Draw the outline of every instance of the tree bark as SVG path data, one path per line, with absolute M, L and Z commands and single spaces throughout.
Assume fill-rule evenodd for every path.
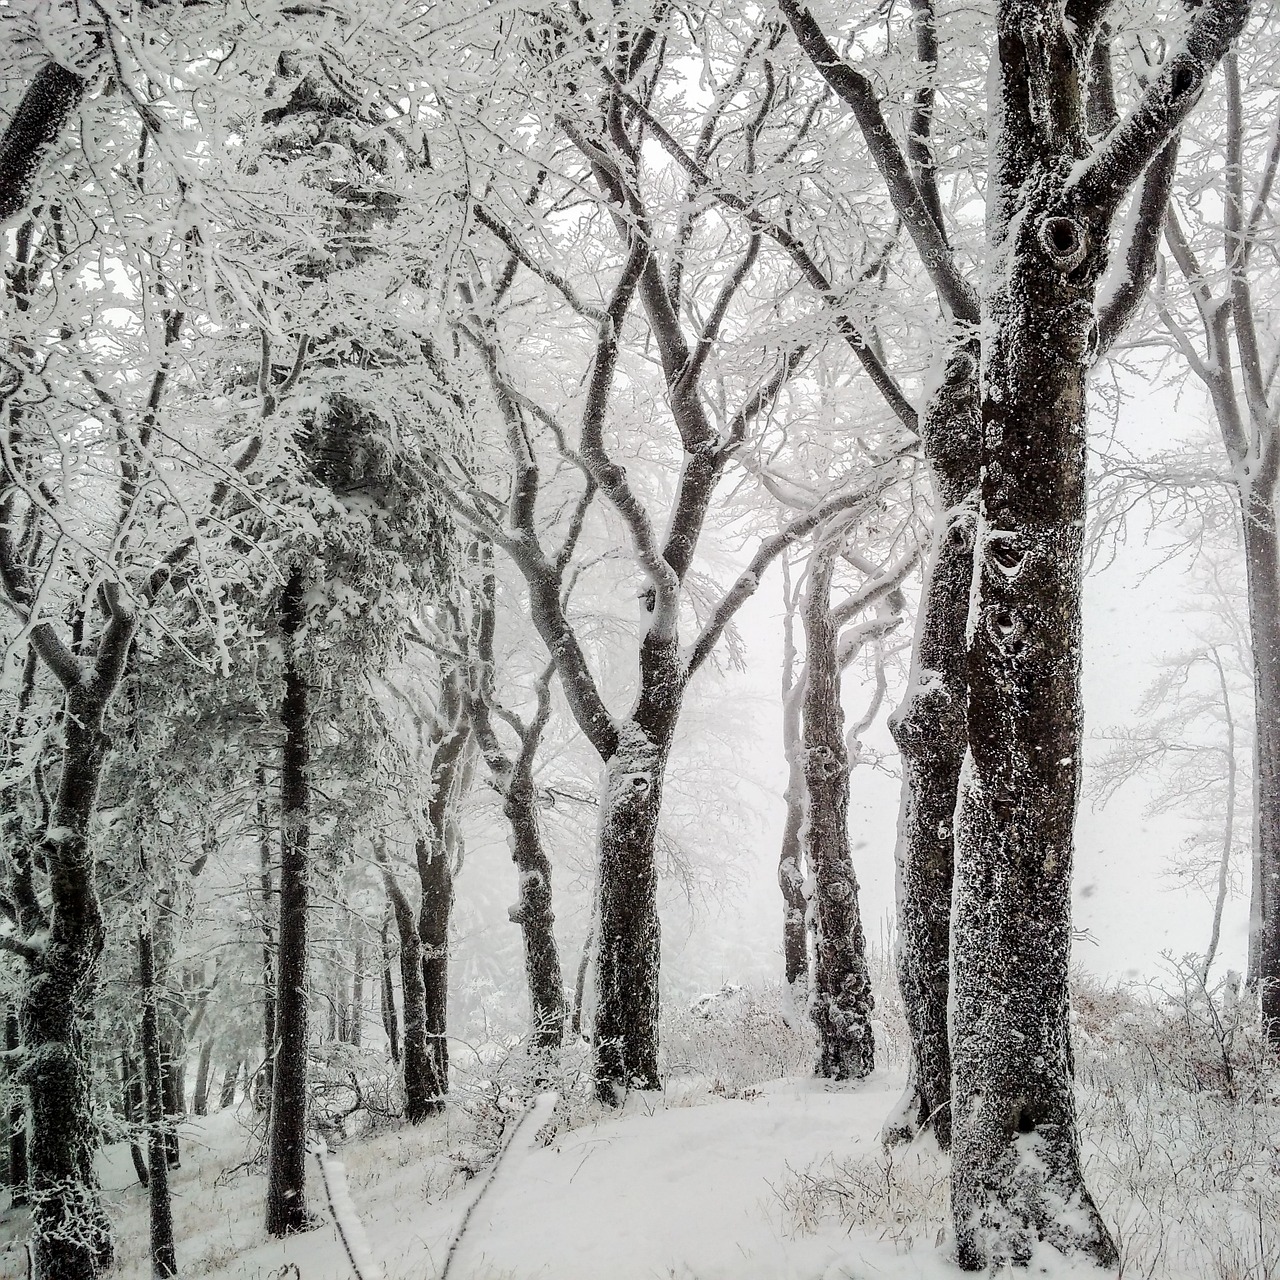
M 424 1031 L 429 1062 L 427 1077 L 431 1091 L 429 1111 L 442 1110 L 448 1092 L 449 1062 L 447 1035 L 449 942 L 448 935 L 453 897 L 452 875 L 446 841 L 442 838 L 429 839 L 421 835 L 417 842 L 416 854 L 422 894 L 418 922 L 424 997 Z M 405 1059 L 408 1063 L 409 1010 L 408 992 L 405 988 Z
M 309 795 L 310 729 L 310 693 L 297 649 L 306 618 L 304 574 L 294 568 L 283 591 L 279 619 L 286 649 L 281 725 L 284 730 L 281 787 L 281 842 L 275 1031 L 277 1039 L 269 1128 L 267 1205 L 267 1230 L 278 1237 L 307 1229 L 312 1225 L 305 1198 L 309 957 L 308 944 L 310 801 Z
M 507 914 L 521 929 L 531 1013 L 530 1044 L 535 1051 L 545 1052 L 561 1048 L 567 1012 L 559 954 L 554 934 L 550 862 L 543 845 L 537 810 L 537 795 L 531 770 L 518 768 L 507 784 L 503 810 L 512 832 L 512 856 L 519 874 L 519 900 Z
M 949 1149 L 951 1134 L 951 1061 L 948 1040 L 949 957 L 954 857 L 953 822 L 960 771 L 966 747 L 965 627 L 968 615 L 980 437 L 976 348 L 970 343 L 954 350 L 940 385 L 930 394 L 922 420 L 922 438 L 935 489 L 935 529 L 920 607 L 908 692 L 889 725 L 903 762 L 903 775 L 896 855 L 898 928 L 897 975 L 911 1042 L 912 1060 L 908 1093 L 885 1126 L 886 1141 L 908 1140 L 929 1123 L 942 1149 Z
M 674 715 L 655 740 L 633 719 L 620 726 L 618 751 L 605 764 L 602 798 L 595 963 L 597 999 L 594 1034 L 596 1088 L 601 1101 L 617 1105 L 628 1088 L 659 1089 L 658 1050 L 660 939 L 655 851 L 662 789 Z
M 274 913 L 275 889 L 273 879 L 272 830 L 269 818 L 265 769 L 259 765 L 257 772 L 258 795 L 257 814 L 258 827 L 261 901 L 263 1000 L 263 1064 L 255 1082 L 253 1105 L 257 1111 L 267 1111 L 273 1091 L 273 1070 L 276 1052 L 276 1005 Z
M 357 926 L 361 932 L 355 943 L 353 964 L 354 968 L 352 983 L 351 1013 L 349 1029 L 349 1042 L 355 1047 L 359 1048 L 362 1042 L 364 1014 L 364 982 L 366 963 L 363 924 Z
M 840 670 L 837 658 L 838 628 L 830 610 L 834 555 L 826 549 L 816 552 L 805 610 L 806 648 L 803 709 L 803 748 L 806 813 L 802 833 L 805 857 L 814 881 L 812 911 L 815 945 L 814 981 L 809 1003 L 810 1017 L 819 1035 L 818 1074 L 832 1080 L 864 1079 L 874 1068 L 874 1037 L 870 1022 L 874 1006 L 858 899 L 858 889 L 848 837 L 849 764 L 844 738 L 844 718 L 840 697 Z
M 1074 821 L 1081 763 L 1080 650 L 1086 463 L 1086 378 L 1096 336 L 1095 297 L 1107 250 L 1109 219 L 1063 191 L 1060 177 L 1042 153 L 1022 32 L 1007 15 L 998 37 L 1001 78 L 996 132 L 1005 142 L 992 152 L 995 220 L 989 235 L 1002 269 L 992 277 L 983 308 L 981 481 L 973 589 L 967 645 L 968 745 L 958 792 L 952 951 L 953 1164 L 952 1205 L 959 1263 L 964 1270 L 1029 1260 L 1039 1239 L 1114 1267 L 1118 1252 L 1083 1180 L 1075 1113 L 1068 1025 L 1068 974 L 1071 944 L 1070 895 Z
M 104 935 L 89 834 L 109 745 L 102 727 L 104 713 L 117 688 L 133 633 L 134 620 L 121 617 L 104 641 L 96 678 L 67 689 L 61 780 L 43 850 L 54 896 L 47 940 L 32 961 L 19 1000 L 21 1038 L 28 1055 L 21 1072 L 29 1097 L 28 1145 L 32 1214 L 32 1249 L 38 1280 L 91 1280 L 111 1265 L 115 1249 L 93 1162 L 100 1141 L 93 1112 L 91 1031 Z
M 20 1091 L 15 1089 L 15 1095 L 10 1105 L 8 1117 L 8 1181 L 11 1207 L 25 1206 L 29 1201 L 26 1120 L 26 1109 L 20 1096 Z M 5 1048 L 12 1053 L 20 1047 L 20 1029 L 17 1010 L 11 1007 L 6 1011 L 5 1030 Z
M 37 71 L 0 139 L 0 224 L 8 221 L 26 205 L 45 157 L 84 95 L 86 84 L 85 78 L 50 60 Z
M 212 1037 L 206 1037 L 202 1043 L 198 1061 L 192 1109 L 195 1116 L 206 1116 L 208 1112 L 208 1099 L 214 1042 Z
M 150 1246 L 153 1277 L 161 1280 L 177 1275 L 171 1201 L 168 1178 L 170 1149 L 167 1135 L 166 1098 L 162 1077 L 163 1071 L 153 942 L 150 927 L 146 926 L 139 931 L 138 946 L 142 1009 L 141 1044 L 146 1090 Z
M 785 817 L 778 867 L 778 880 L 783 902 L 783 952 L 785 981 L 792 1009 L 803 1010 L 808 1004 L 809 964 L 806 921 L 808 906 L 803 865 L 802 829 L 804 821 L 805 784 L 800 706 L 803 690 L 796 677 L 795 623 L 796 603 L 790 587 L 789 562 L 784 558 L 784 668 L 782 694 L 784 756 L 789 775 L 784 793 Z
M 445 1087 L 436 1070 L 436 1061 L 428 1041 L 427 994 L 422 944 L 417 923 L 407 898 L 389 870 L 383 867 L 383 878 L 400 937 L 400 959 L 403 1011 L 403 1052 L 397 1048 L 394 1002 L 390 986 L 389 967 L 384 977 L 384 1018 L 389 1007 L 392 1025 L 388 1033 L 393 1045 L 393 1060 L 402 1062 L 406 1120 L 415 1124 L 442 1109 Z
M 391 962 L 391 950 L 388 935 L 388 920 L 384 919 L 382 930 L 382 964 L 380 988 L 380 1005 L 383 1027 L 387 1038 L 390 1055 L 393 1063 L 399 1064 L 401 1057 L 400 1036 L 395 1001 Z
M 1242 504 L 1255 701 L 1255 794 L 1250 949 L 1250 976 L 1259 982 L 1264 1023 L 1271 1046 L 1280 1050 L 1280 555 L 1273 497 L 1250 494 L 1250 500 Z

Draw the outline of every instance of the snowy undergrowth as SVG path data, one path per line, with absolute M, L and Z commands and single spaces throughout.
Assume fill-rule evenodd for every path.
M 1106 988 L 1083 977 L 1076 982 L 1073 1001 L 1078 1098 L 1088 1182 L 1116 1235 L 1122 1258 L 1121 1277 L 1191 1280 L 1280 1280 L 1280 1072 L 1267 1062 L 1257 1009 L 1226 985 L 1206 993 L 1193 965 L 1178 963 L 1167 991 Z M 927 1135 L 906 1149 L 829 1159 L 790 1172 L 777 1190 L 787 1218 L 798 1233 L 814 1233 L 836 1221 L 852 1234 L 870 1236 L 902 1255 L 936 1249 L 948 1230 L 948 1162 Z

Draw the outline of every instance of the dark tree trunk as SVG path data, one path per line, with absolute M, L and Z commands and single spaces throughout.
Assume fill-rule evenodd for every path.
M 272 1096 L 273 1072 L 276 1050 L 276 1028 L 275 940 L 273 923 L 275 890 L 273 882 L 272 831 L 269 819 L 265 769 L 260 766 L 257 771 L 258 795 L 257 813 L 259 848 L 262 936 L 263 1010 L 263 1064 L 255 1082 L 253 1102 L 256 1110 L 267 1111 Z
M 402 1061 L 406 1119 L 415 1124 L 443 1109 L 445 1086 L 436 1070 L 436 1061 L 428 1040 L 427 994 L 424 976 L 423 949 L 418 925 L 406 896 L 390 872 L 384 868 L 384 881 L 394 914 L 400 941 L 400 961 L 404 1022 Z M 389 1036 L 394 1036 L 395 1009 L 388 968 L 384 985 L 384 1000 L 389 1007 L 392 1026 Z M 392 1039 L 394 1059 L 401 1060 L 401 1054 L 394 1048 L 397 1037 Z
M 791 590 L 789 562 L 784 559 L 784 667 L 782 696 L 784 757 L 787 764 L 788 776 L 784 797 L 786 812 L 778 865 L 778 881 L 783 903 L 783 952 L 785 981 L 792 1008 L 800 1012 L 807 1006 L 810 975 L 807 936 L 807 901 L 801 836 L 804 819 L 805 785 L 802 753 L 800 704 L 803 690 L 796 677 L 797 656 L 795 642 L 796 600 Z
M 183 1087 L 185 1071 L 185 1046 L 178 1046 L 173 1039 L 161 1037 L 160 1055 L 162 1091 L 164 1113 L 168 1120 L 164 1135 L 169 1169 L 180 1168 L 180 1145 L 177 1130 L 178 1121 L 185 1115 L 185 1091 Z
M 805 857 L 813 877 L 815 950 L 814 981 L 808 1009 L 819 1036 L 818 1074 L 832 1080 L 864 1079 L 874 1068 L 874 1036 L 870 1022 L 874 1006 L 848 831 L 849 766 L 844 737 L 844 718 L 840 697 L 840 671 L 837 655 L 838 628 L 830 610 L 834 554 L 819 550 L 812 569 L 804 622 L 807 636 L 803 710 L 804 775 L 807 800 L 803 837 Z
M 136 1133 L 144 1127 L 146 1122 L 146 1101 L 142 1074 L 135 1056 L 127 1050 L 121 1053 L 121 1071 L 122 1095 L 125 1117 L 130 1127 L 130 1156 L 140 1184 L 145 1187 L 149 1184 L 149 1173 L 145 1156 L 136 1139 Z
M 1263 1019 L 1271 1046 L 1280 1049 L 1280 555 L 1273 501 L 1260 496 L 1244 505 L 1244 528 L 1255 699 L 1255 789 L 1249 977 L 1260 986 Z
M 146 1088 L 146 1112 L 148 1141 L 150 1245 L 153 1277 L 162 1278 L 176 1275 L 176 1256 L 168 1176 L 169 1164 L 168 1122 L 165 1094 L 152 935 L 149 928 L 143 928 L 138 934 L 138 947 L 142 1006 L 141 1047 Z
M 42 845 L 53 891 L 53 908 L 46 943 L 32 960 L 19 1000 L 21 1040 L 29 1055 L 21 1074 L 29 1093 L 28 1153 L 32 1210 L 32 1249 L 38 1280 L 91 1280 L 110 1266 L 115 1252 L 93 1162 L 100 1140 L 93 1112 L 91 1028 L 96 1001 L 104 932 L 88 836 L 109 744 L 102 728 L 102 716 L 118 685 L 134 628 L 129 621 L 113 639 L 111 654 L 100 657 L 97 678 L 67 690 L 62 772 L 49 830 Z
M 305 624 L 304 575 L 296 568 L 285 585 L 280 608 L 280 625 L 287 646 L 281 721 L 284 732 L 281 786 L 281 842 L 275 1031 L 277 1039 L 269 1127 L 267 1209 L 267 1230 L 276 1237 L 305 1230 L 312 1225 L 305 1198 L 309 960 L 308 939 L 310 805 L 309 801 L 310 721 L 309 690 L 297 650 L 298 638 Z
M 560 960 L 554 934 L 550 862 L 543 847 L 534 782 L 527 770 L 518 770 L 507 786 L 503 811 L 510 825 L 513 839 L 512 856 L 518 870 L 520 894 L 518 903 L 508 910 L 510 918 L 521 927 L 531 1011 L 531 1045 L 537 1052 L 558 1049 L 563 1042 L 566 1008 Z
M 15 1096 L 11 1102 L 8 1117 L 8 1183 L 12 1207 L 28 1204 L 28 1168 L 26 1142 L 26 1109 L 19 1090 L 15 1089 Z M 20 1047 L 20 1026 L 16 1009 L 11 1008 L 6 1012 L 5 1035 L 5 1048 L 12 1053 Z
M 392 977 L 391 950 L 388 935 L 389 922 L 384 919 L 382 930 L 382 966 L 380 988 L 380 1004 L 383 1028 L 387 1037 L 390 1055 L 393 1062 L 398 1064 L 401 1059 L 400 1036 L 395 1003 L 394 986 Z
M 886 1141 L 907 1140 L 928 1122 L 944 1150 L 951 1144 L 951 1065 L 948 1037 L 949 955 L 954 855 L 953 821 L 959 777 L 967 742 L 966 724 L 965 629 L 969 605 L 980 435 L 976 348 L 962 346 L 952 354 L 941 385 L 929 397 L 922 423 L 923 442 L 933 475 L 936 507 L 934 535 L 919 614 L 909 689 L 889 725 L 904 765 L 897 848 L 898 978 L 912 1049 L 911 1083 L 900 1107 L 884 1128 Z
M 86 86 L 84 78 L 51 60 L 39 68 L 13 114 L 0 141 L 0 223 L 6 222 L 21 210 L 30 198 L 42 162 L 84 94 Z
M 224 1071 L 219 1100 L 220 1109 L 226 1109 L 234 1106 L 237 1080 L 241 1064 L 240 1060 L 233 1060 Z
M 452 875 L 445 839 L 418 837 L 417 860 L 422 893 L 418 923 L 424 996 L 426 1046 L 429 1059 L 429 1078 L 433 1092 L 431 1110 L 442 1109 L 448 1092 L 449 1062 L 447 1035 L 449 928 L 453 895 Z M 405 1059 L 407 1067 L 409 1054 L 409 993 L 402 987 L 405 1004 Z
M 655 852 L 663 781 L 675 713 L 656 742 L 633 720 L 621 725 L 618 750 L 606 763 L 601 801 L 600 847 L 595 954 L 596 1005 L 594 1039 L 596 1089 L 601 1100 L 616 1106 L 629 1088 L 658 1089 L 660 933 Z
M 206 1037 L 202 1044 L 198 1062 L 192 1109 L 195 1116 L 206 1116 L 208 1112 L 208 1098 L 211 1074 L 213 1043 L 212 1037 Z
M 585 997 L 587 978 L 594 946 L 596 924 L 594 914 L 584 939 L 576 971 L 573 1002 L 570 1024 L 573 1036 L 583 1035 L 582 1025 L 583 1009 Z
M 364 1014 L 364 981 L 366 962 L 363 928 L 361 924 L 361 935 L 356 941 L 354 951 L 351 1009 L 349 1032 L 349 1043 L 358 1048 L 362 1042 Z
M 1070 895 L 1074 823 L 1081 763 L 1081 604 L 1086 466 L 1086 379 L 1096 337 L 1095 296 L 1107 249 L 1109 223 L 1067 195 L 1042 153 L 1020 31 L 1000 31 L 1001 91 L 996 129 L 1010 142 L 1007 152 L 994 152 L 992 250 L 1002 264 L 983 302 L 981 482 L 967 656 L 969 750 L 962 771 L 957 812 L 951 1027 L 953 1070 L 953 1211 L 958 1260 L 965 1270 L 1029 1260 L 1039 1239 L 1114 1267 L 1116 1248 L 1085 1184 L 1080 1159 L 1068 1032 L 1068 978 L 1071 944 Z M 1054 58 L 1070 58 L 1065 40 L 1054 46 Z

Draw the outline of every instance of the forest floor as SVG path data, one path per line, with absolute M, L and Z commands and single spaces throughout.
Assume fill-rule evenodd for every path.
M 414 1129 L 388 1120 L 336 1150 L 346 1173 L 322 1177 L 318 1157 L 308 1163 L 308 1194 L 317 1229 L 284 1241 L 269 1240 L 263 1227 L 262 1120 L 246 1105 L 182 1124 L 182 1166 L 172 1177 L 181 1280 L 442 1280 L 487 1280 L 959 1280 L 947 1256 L 948 1164 L 930 1136 L 887 1154 L 877 1138 L 902 1089 L 901 1037 L 886 1001 L 879 1029 L 886 1069 L 857 1085 L 830 1084 L 802 1074 L 811 1048 L 768 995 L 744 995 L 714 1019 L 679 1017 L 667 1029 L 668 1086 L 660 1093 L 634 1093 L 619 1111 L 591 1101 L 583 1049 L 568 1049 L 561 1089 L 526 1106 L 515 1058 L 459 1074 L 458 1101 Z M 1197 1000 L 1150 999 L 1094 988 L 1075 992 L 1077 1079 L 1087 1178 L 1120 1245 L 1125 1280 L 1280 1280 L 1280 1073 L 1267 1060 L 1254 1018 Z M 147 1277 L 147 1199 L 122 1143 L 105 1151 L 101 1173 L 118 1233 L 120 1278 Z M 26 1276 L 23 1215 L 0 1210 L 0 1279 Z M 1098 1276 L 1045 1249 L 1030 1274 Z

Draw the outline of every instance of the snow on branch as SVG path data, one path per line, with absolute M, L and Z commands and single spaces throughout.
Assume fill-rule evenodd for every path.
M 1067 189 L 1085 204 L 1113 212 L 1155 157 L 1167 144 L 1197 102 L 1209 76 L 1243 30 L 1250 13 L 1250 0 L 1208 0 L 1195 11 L 1183 45 L 1165 62 L 1133 110 L 1101 143 L 1091 158 L 1079 165 Z
M 804 52 L 835 93 L 847 104 L 858 122 L 872 156 L 885 181 L 893 206 L 908 228 L 925 267 L 940 297 L 958 321 L 977 323 L 980 308 L 977 295 L 960 272 L 943 233 L 913 175 L 907 159 L 892 134 L 870 80 L 839 55 L 806 7 L 791 0 L 779 0 L 779 4 Z
M 764 572 L 775 558 L 795 543 L 836 515 L 855 512 L 868 506 L 893 482 L 898 472 L 896 456 L 879 465 L 858 489 L 835 496 L 792 521 L 777 533 L 765 539 L 758 548 L 749 565 L 721 599 L 689 651 L 685 664 L 686 672 L 691 675 L 705 660 L 737 611 L 756 591 Z

